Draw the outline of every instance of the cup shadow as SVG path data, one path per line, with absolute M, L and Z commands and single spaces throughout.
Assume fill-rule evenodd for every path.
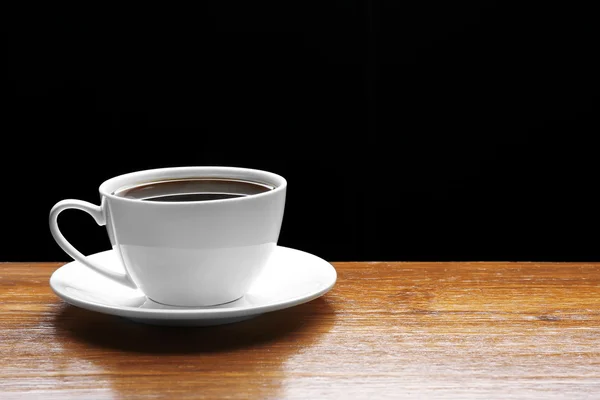
M 215 353 L 261 346 L 277 341 L 293 341 L 298 338 L 304 343 L 314 342 L 319 337 L 330 330 L 335 321 L 335 312 L 327 300 L 322 297 L 310 302 L 287 309 L 268 313 L 243 321 L 224 325 L 201 327 L 176 327 L 148 325 L 131 321 L 127 319 L 81 309 L 67 304 L 55 315 L 53 323 L 58 336 L 68 342 L 127 352 L 150 354 L 166 354 Z

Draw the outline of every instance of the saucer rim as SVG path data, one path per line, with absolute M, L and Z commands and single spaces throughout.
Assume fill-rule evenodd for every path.
M 322 296 L 331 290 L 337 281 L 337 272 L 332 264 L 321 258 L 310 253 L 284 246 L 279 246 L 275 248 L 295 253 L 299 253 L 308 256 L 321 264 L 321 268 L 327 268 L 332 275 L 327 285 L 323 288 L 308 295 L 298 296 L 270 304 L 255 306 L 246 306 L 227 308 L 193 307 L 187 307 L 167 309 L 155 309 L 126 306 L 116 306 L 83 299 L 69 295 L 58 288 L 58 274 L 65 273 L 65 268 L 72 268 L 78 261 L 72 261 L 63 265 L 53 272 L 49 281 L 51 289 L 59 298 L 72 305 L 89 310 L 114 315 L 130 318 L 151 319 L 171 319 L 175 320 L 194 319 L 220 319 L 256 315 L 288 308 L 308 302 Z M 95 253 L 90 256 L 106 253 L 113 253 L 113 249 Z M 142 292 L 141 295 L 147 297 Z

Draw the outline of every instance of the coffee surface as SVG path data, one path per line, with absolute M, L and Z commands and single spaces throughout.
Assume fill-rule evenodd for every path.
M 243 180 L 219 178 L 195 178 L 191 179 L 176 179 L 147 182 L 121 188 L 113 193 L 116 196 L 147 201 L 170 202 L 181 202 L 204 201 L 227 199 L 243 197 L 267 192 L 274 189 L 272 186 L 261 183 Z

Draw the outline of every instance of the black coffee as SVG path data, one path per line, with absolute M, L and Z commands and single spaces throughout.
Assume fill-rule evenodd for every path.
M 226 199 L 242 197 L 263 193 L 274 189 L 274 187 L 267 184 L 242 180 L 219 178 L 194 178 L 192 179 L 175 179 L 149 182 L 137 185 L 124 187 L 114 192 L 116 196 L 147 201 L 170 202 L 180 202 L 203 201 Z

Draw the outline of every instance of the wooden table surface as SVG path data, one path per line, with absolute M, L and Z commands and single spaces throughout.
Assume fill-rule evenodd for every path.
M 497 399 L 600 399 L 600 263 L 333 263 L 338 273 L 338 282 L 332 291 L 315 301 L 239 323 L 217 327 L 183 328 L 149 326 L 67 305 L 52 293 L 47 280 L 60 263 L 0 263 L 0 398 L 95 398 L 257 398 L 280 399 L 354 398 Z

